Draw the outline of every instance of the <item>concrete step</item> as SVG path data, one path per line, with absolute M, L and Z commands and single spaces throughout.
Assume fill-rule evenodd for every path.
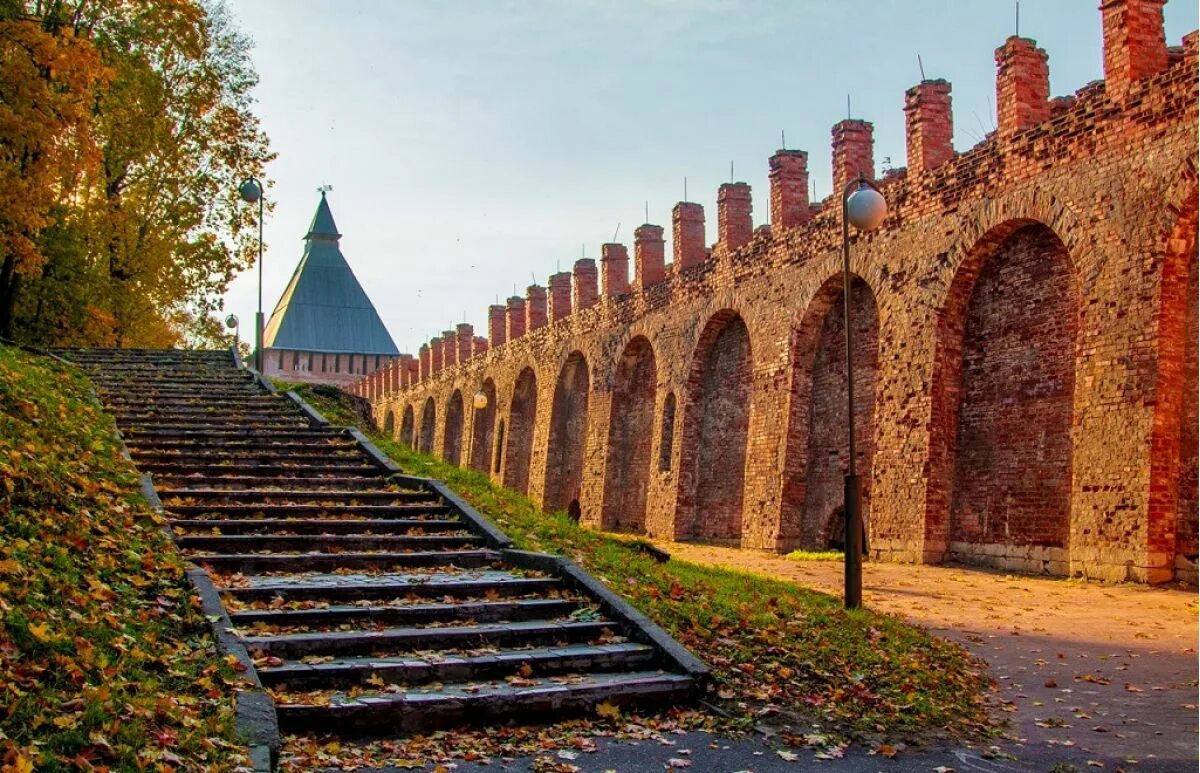
M 447 512 L 447 508 L 435 499 L 431 499 L 426 502 L 413 502 L 395 505 L 298 505 L 263 503 L 211 504 L 181 505 L 164 505 L 172 515 L 197 517 L 210 515 L 220 519 L 231 519 L 240 517 L 253 518 L 260 516 L 276 518 L 288 516 L 293 517 L 316 518 L 323 516 L 352 516 L 377 519 L 392 517 L 398 519 L 410 518 L 416 515 L 435 515 Z
M 567 617 L 581 608 L 579 599 L 546 598 L 542 599 L 531 599 L 390 605 L 380 606 L 334 605 L 322 608 L 271 610 L 253 610 L 230 612 L 230 618 L 235 627 L 242 628 L 259 623 L 271 626 L 308 626 L 316 628 L 331 628 L 355 623 L 373 626 L 412 626 L 450 621 L 473 621 L 478 623 Z
M 481 536 L 465 534 L 420 534 L 416 535 L 376 534 L 238 534 L 206 535 L 186 534 L 176 537 L 177 544 L 184 550 L 209 552 L 228 555 L 239 554 L 283 553 L 296 552 L 305 553 L 347 551 L 400 553 L 409 551 L 420 552 L 439 550 L 461 550 L 485 546 L 485 541 Z
M 461 520 L 437 518 L 373 519 L 312 519 L 306 518 L 284 519 L 248 519 L 179 519 L 170 521 L 171 527 L 178 533 L 185 536 L 211 532 L 215 530 L 224 535 L 274 534 L 291 532 L 297 534 L 370 534 L 383 535 L 416 532 L 438 533 L 463 530 L 467 527 Z
M 440 654 L 432 656 L 352 657 L 311 664 L 300 661 L 289 661 L 277 666 L 260 665 L 256 668 L 265 687 L 290 690 L 313 690 L 352 687 L 379 680 L 395 685 L 418 685 L 432 682 L 461 683 L 494 680 L 525 673 L 541 676 L 579 672 L 610 672 L 616 670 L 639 670 L 652 666 L 656 652 L 648 645 L 627 642 L 609 645 L 574 644 L 563 647 L 541 647 L 502 650 L 492 653 L 468 654 Z
M 691 677 L 654 671 L 586 675 L 574 683 L 558 676 L 524 680 L 518 687 L 504 682 L 489 684 L 446 684 L 439 690 L 366 693 L 353 697 L 335 695 L 329 703 L 292 703 L 287 694 L 277 695 L 277 713 L 283 732 L 299 732 L 337 728 L 339 735 L 406 734 L 452 727 L 467 723 L 479 724 L 520 716 L 523 721 L 551 718 L 560 719 L 571 715 L 593 711 L 596 704 L 635 705 L 640 711 L 687 701 L 695 687 Z
M 361 552 L 290 554 L 189 554 L 188 559 L 197 565 L 225 573 L 253 574 L 271 572 L 303 573 L 342 570 L 393 570 L 414 567 L 442 566 L 469 569 L 485 566 L 497 560 L 499 555 L 489 550 L 446 550 L 403 553 Z
M 385 651 L 404 652 L 419 650 L 451 650 L 466 647 L 525 645 L 553 645 L 597 641 L 619 634 L 619 625 L 605 620 L 578 622 L 567 619 L 539 619 L 533 620 L 455 626 L 399 627 L 357 631 L 326 631 L 242 636 L 243 643 L 251 653 L 260 652 L 288 659 L 328 655 L 362 655 Z
M 159 474 L 154 477 L 156 481 L 169 482 L 173 490 L 183 494 L 202 494 L 267 487 L 287 488 L 291 490 L 312 492 L 322 490 L 327 487 L 337 490 L 370 490 L 386 485 L 391 473 L 379 469 L 377 475 L 352 477 L 333 474 L 321 476 L 315 474 L 309 477 L 252 477 L 232 475 L 214 475 L 210 476 L 179 474 Z
M 222 586 L 218 583 L 218 592 L 241 603 L 268 602 L 278 598 L 283 603 L 321 600 L 331 602 L 371 601 L 382 602 L 398 598 L 468 598 L 482 596 L 501 598 L 557 592 L 564 587 L 558 578 L 517 576 L 503 571 L 488 570 L 480 572 L 374 576 L 334 575 L 310 575 L 298 578 L 260 577 L 242 578 L 246 585 Z
M 438 501 L 437 495 L 431 492 L 411 489 L 403 490 L 347 490 L 325 489 L 318 491 L 291 489 L 271 489 L 257 488 L 232 491 L 204 492 L 188 491 L 169 488 L 159 488 L 159 496 L 165 501 L 175 498 L 182 498 L 180 505 L 195 505 L 218 501 L 224 504 L 234 505 L 240 502 L 267 503 L 286 505 L 318 504 L 325 505 L 383 505 L 405 503 Z
M 383 468 L 371 463 L 352 462 L 342 463 L 338 462 L 302 464 L 246 464 L 239 461 L 230 461 L 226 464 L 212 463 L 200 464 L 161 460 L 139 460 L 136 465 L 144 471 L 155 473 L 156 480 L 161 473 L 179 475 L 226 476 L 236 472 L 241 476 L 261 476 L 265 478 L 285 477 L 290 475 L 311 476 L 315 474 L 327 474 L 339 476 L 363 476 L 391 474 Z

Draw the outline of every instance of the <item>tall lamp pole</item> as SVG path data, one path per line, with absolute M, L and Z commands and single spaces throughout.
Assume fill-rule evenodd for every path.
M 847 472 L 844 479 L 845 555 L 845 608 L 858 610 L 862 605 L 862 573 L 863 525 L 861 509 L 861 486 L 856 469 L 855 405 L 851 316 L 851 281 L 849 239 L 849 227 L 852 223 L 859 231 L 873 230 L 881 224 L 887 213 L 886 201 L 875 185 L 860 173 L 858 178 L 849 182 L 843 190 L 842 203 L 842 232 L 844 317 L 846 356 L 849 456 Z
M 263 186 L 257 178 L 252 176 L 245 179 L 239 187 L 239 193 L 242 199 L 248 203 L 258 203 L 259 207 L 258 225 L 259 229 L 258 248 L 258 299 L 255 326 L 255 353 L 254 357 L 255 369 L 261 374 L 263 370 L 263 357 L 262 353 L 264 324 L 262 305 L 263 273 L 263 225 L 264 203 Z

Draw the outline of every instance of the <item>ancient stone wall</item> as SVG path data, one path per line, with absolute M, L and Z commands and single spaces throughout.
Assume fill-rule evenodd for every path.
M 950 147 L 949 83 L 928 80 L 905 97 L 910 166 L 878 180 L 890 211 L 879 231 L 850 234 L 858 465 L 867 495 L 870 556 L 909 561 L 965 560 L 1027 571 L 1149 581 L 1196 577 L 1196 359 L 1197 37 L 1193 32 L 1177 50 L 1145 31 L 1155 3 L 1109 0 L 1102 6 L 1108 77 L 1064 98 L 1048 99 L 1046 56 L 1032 40 L 1012 38 L 996 51 L 999 128 L 976 147 L 957 155 Z M 464 400 L 461 458 L 542 504 L 563 509 L 577 501 L 583 523 L 668 538 L 718 540 L 765 551 L 824 546 L 839 539 L 834 521 L 847 449 L 839 201 L 807 202 L 807 154 L 785 149 L 771 159 L 771 227 L 747 232 L 748 188 L 722 186 L 718 243 L 709 249 L 695 239 L 704 209 L 692 201 L 675 207 L 671 262 L 659 271 L 661 228 L 644 224 L 631 268 L 623 248 L 605 247 L 603 294 L 593 260 L 576 264 L 569 312 L 561 278 L 551 278 L 551 317 L 543 321 L 544 288 L 490 310 L 491 342 L 446 366 L 436 338 L 417 358 L 401 358 L 355 387 L 406 442 L 443 450 L 452 395 Z M 873 175 L 870 124 L 858 120 L 835 129 L 832 159 L 839 176 Z M 1124 44 L 1152 49 L 1153 67 L 1116 50 Z M 482 390 L 486 408 L 472 408 Z

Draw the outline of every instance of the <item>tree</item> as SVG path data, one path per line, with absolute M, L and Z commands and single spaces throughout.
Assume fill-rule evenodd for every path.
M 97 167 L 97 148 L 89 128 L 93 95 L 107 83 L 109 74 L 91 42 L 76 35 L 73 29 L 56 24 L 49 15 L 39 19 L 22 13 L 20 5 L 0 4 L 0 259 L 0 335 L 12 337 L 16 301 L 23 280 L 38 276 L 46 260 L 39 243 L 40 233 L 53 222 L 52 213 L 58 203 L 73 194 L 82 178 Z
M 102 87 L 93 88 L 88 121 L 96 152 L 69 201 L 60 201 L 55 228 L 39 231 L 45 266 L 21 293 L 16 314 L 18 327 L 29 339 L 47 343 L 162 346 L 188 339 L 211 340 L 217 331 L 210 318 L 230 280 L 254 261 L 255 212 L 239 204 L 235 185 L 247 174 L 261 176 L 263 166 L 273 157 L 252 110 L 251 90 L 258 80 L 248 57 L 250 42 L 234 27 L 223 4 L 181 0 L 88 2 L 25 5 L 46 26 L 69 24 L 76 37 L 90 41 L 109 77 Z

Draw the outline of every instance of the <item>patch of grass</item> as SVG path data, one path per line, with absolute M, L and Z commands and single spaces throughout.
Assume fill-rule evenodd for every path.
M 0 344 L 0 766 L 6 771 L 93 769 L 231 769 L 243 761 L 234 735 L 232 683 L 236 674 L 216 656 L 215 646 L 184 572 L 183 563 L 157 516 L 140 496 L 135 469 L 121 454 L 111 419 L 92 401 L 87 380 L 75 369 Z
M 714 700 L 748 723 L 763 703 L 801 713 L 809 720 L 823 720 L 826 728 L 847 732 L 911 735 L 939 731 L 972 733 L 988 728 L 985 699 L 992 687 L 983 664 L 961 648 L 897 618 L 865 610 L 846 612 L 838 599 L 788 583 L 739 572 L 674 560 L 661 564 L 626 541 L 578 526 L 563 513 L 541 513 L 527 497 L 495 485 L 482 473 L 449 465 L 361 427 L 383 451 L 411 474 L 442 479 L 498 525 L 520 548 L 569 556 L 631 602 L 714 668 Z M 356 424 L 349 397 L 289 384 L 333 423 Z
M 844 556 L 842 552 L 833 550 L 817 551 L 813 551 L 798 549 L 783 556 L 788 560 L 801 561 L 839 561 L 843 560 Z

